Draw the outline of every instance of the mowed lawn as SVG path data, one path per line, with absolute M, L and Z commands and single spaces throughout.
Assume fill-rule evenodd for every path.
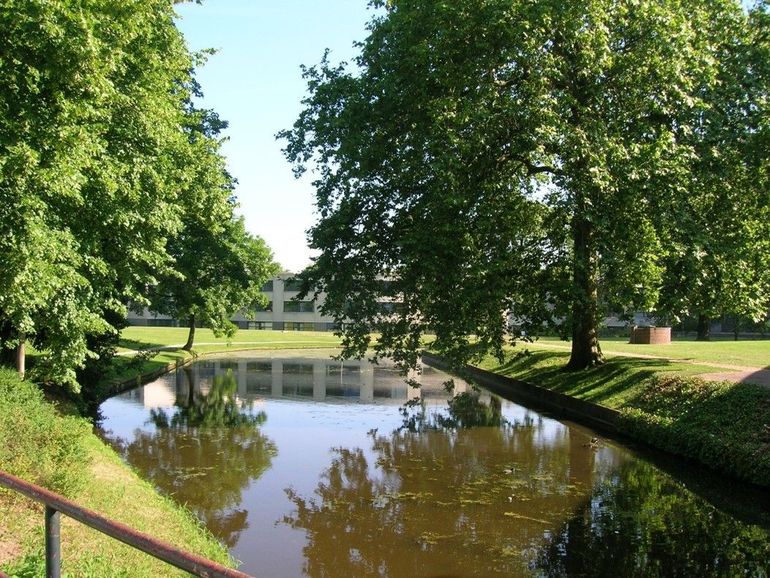
M 628 338 L 613 337 L 600 339 L 600 344 L 606 355 L 611 358 L 615 353 L 631 355 L 648 355 L 691 362 L 701 362 L 761 368 L 770 368 L 770 339 L 760 340 L 716 340 L 701 342 L 690 339 L 675 339 L 669 344 L 662 345 L 628 344 Z M 528 348 L 533 350 L 559 347 L 569 351 L 570 343 L 554 337 L 544 337 L 532 344 L 526 343 L 519 343 L 515 349 L 520 350 Z
M 240 330 L 232 337 L 215 337 L 210 329 L 200 328 L 195 331 L 194 350 L 201 352 L 220 350 L 229 346 L 235 349 L 243 348 L 266 349 L 299 348 L 339 348 L 340 340 L 331 332 L 254 330 Z M 181 346 L 186 342 L 189 329 L 182 327 L 150 327 L 130 326 L 122 331 L 118 351 L 125 352 L 144 350 L 163 347 Z
M 677 375 L 683 377 L 714 373 L 716 365 L 764 368 L 770 367 L 770 340 L 721 341 L 699 342 L 692 340 L 677 340 L 665 345 L 628 344 L 628 338 L 607 338 L 599 340 L 607 362 L 601 366 L 578 372 L 563 372 L 569 358 L 571 343 L 551 337 L 538 339 L 533 343 L 520 342 L 514 346 L 505 348 L 505 358 L 502 362 L 488 355 L 479 365 L 483 368 L 504 375 L 527 381 L 588 401 L 620 410 L 636 398 L 647 387 L 646 380 L 655 375 Z

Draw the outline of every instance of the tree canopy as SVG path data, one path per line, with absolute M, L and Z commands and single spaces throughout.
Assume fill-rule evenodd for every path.
M 200 90 L 193 75 L 201 56 L 190 53 L 176 24 L 171 0 L 134 0 L 118 3 L 107 0 L 0 0 L 0 171 L 0 349 L 6 362 L 15 348 L 23 361 L 23 344 L 32 344 L 38 353 L 31 372 L 36 379 L 78 387 L 76 370 L 110 348 L 98 345 L 115 338 L 129 302 L 147 304 L 147 290 L 177 270 L 180 257 L 169 250 L 169 240 L 182 234 L 186 217 L 197 212 L 209 215 L 219 228 L 235 231 L 229 241 L 246 232 L 233 219 L 233 202 L 222 201 L 223 160 L 219 151 L 220 141 L 207 132 L 222 126 L 215 114 L 196 110 L 191 103 Z
M 274 262 L 272 252 L 263 240 L 247 232 L 243 220 L 234 216 L 235 200 L 232 195 L 234 180 L 227 171 L 219 150 L 219 134 L 228 125 L 213 112 L 191 107 L 188 113 L 187 131 L 191 154 L 186 164 L 191 170 L 193 176 L 182 193 L 178 207 L 182 228 L 169 238 L 166 249 L 173 260 L 173 269 L 159 276 L 149 295 L 151 309 L 188 322 L 190 331 L 185 348 L 192 349 L 196 324 L 201 323 L 213 329 L 215 335 L 232 335 L 236 329 L 230 319 L 237 311 L 267 302 L 260 289 L 267 279 L 278 272 L 278 264 Z
M 306 285 L 327 292 L 324 309 L 342 323 L 347 355 L 365 355 L 373 326 L 383 334 L 374 349 L 406 365 L 415 364 L 422 334 L 435 331 L 434 348 L 458 363 L 488 350 L 500 354 L 507 337 L 515 338 L 508 321 L 530 334 L 550 325 L 573 339 L 569 368 L 577 369 L 603 362 L 596 331 L 604 311 L 653 310 L 681 252 L 698 253 L 684 221 L 695 214 L 682 209 L 706 198 L 722 178 L 731 178 L 742 151 L 731 149 L 728 172 L 717 173 L 703 158 L 709 140 L 748 131 L 736 112 L 717 130 L 699 128 L 733 90 L 730 68 L 741 67 L 740 81 L 755 77 L 744 63 L 724 57 L 734 46 L 745 46 L 750 20 L 736 0 L 659 2 L 479 0 L 437 1 L 396 0 L 371 2 L 380 9 L 352 67 L 327 61 L 303 71 L 310 90 L 294 128 L 283 132 L 286 154 L 298 173 L 314 168 L 319 220 L 310 232 L 311 245 L 321 252 L 305 275 Z M 728 214 L 741 185 L 731 185 L 718 209 Z M 383 312 L 382 299 L 401 302 L 395 312 Z M 747 97 L 749 106 L 757 106 L 765 88 Z M 700 231 L 711 238 L 724 234 L 719 229 Z M 743 252 L 745 237 L 731 231 Z

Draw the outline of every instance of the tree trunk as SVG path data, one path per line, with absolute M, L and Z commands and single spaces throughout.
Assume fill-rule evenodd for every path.
M 195 315 L 190 313 L 189 320 L 189 329 L 188 338 L 186 343 L 182 348 L 187 351 L 191 351 L 193 346 L 194 339 L 195 333 Z
M 598 299 L 596 258 L 593 241 L 593 227 L 586 217 L 582 208 L 578 207 L 573 218 L 573 235 L 574 245 L 572 315 L 572 346 L 570 359 L 565 369 L 570 371 L 583 369 L 605 363 L 598 340 L 597 321 L 597 303 Z
M 16 354 L 16 367 L 20 377 L 23 379 L 25 375 L 25 335 L 20 333 L 19 338 L 19 343 L 17 347 Z
M 702 313 L 698 315 L 697 332 L 696 341 L 710 341 L 710 331 L 711 321 L 709 316 Z

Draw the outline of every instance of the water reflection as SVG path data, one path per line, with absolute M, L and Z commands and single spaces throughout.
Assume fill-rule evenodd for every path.
M 403 417 L 403 423 L 399 429 L 410 431 L 415 433 L 432 429 L 460 429 L 476 427 L 499 427 L 509 425 L 508 421 L 503 417 L 501 399 L 495 395 L 491 395 L 486 402 L 482 400 L 481 391 L 475 388 L 471 388 L 465 391 L 457 392 L 455 387 L 451 387 L 455 394 L 446 403 L 445 411 L 428 411 L 424 399 L 420 398 L 411 399 L 405 402 L 399 411 Z
M 275 445 L 258 429 L 267 419 L 265 412 L 251 412 L 251 406 L 236 398 L 237 383 L 232 373 L 215 376 L 205 394 L 199 390 L 189 368 L 181 373 L 186 377 L 186 387 L 178 388 L 176 404 L 172 409 L 151 408 L 148 421 L 156 427 L 153 431 L 135 430 L 131 441 L 116 437 L 110 440 L 127 462 L 138 469 L 143 477 L 193 511 L 217 538 L 230 547 L 236 543 L 240 534 L 247 526 L 248 511 L 242 507 L 241 493 L 246 486 L 268 469 L 277 451 Z
M 312 496 L 303 496 L 290 489 L 286 491 L 296 508 L 283 522 L 308 532 L 305 573 L 314 577 L 337 576 L 493 576 L 527 575 L 551 532 L 555 532 L 590 500 L 597 457 L 602 463 L 600 470 L 615 468 L 618 457 L 604 451 L 600 456 L 591 448 L 590 437 L 571 431 L 551 440 L 541 439 L 537 425 L 531 423 L 458 430 L 407 431 L 372 436 L 370 460 L 362 449 L 339 448 Z
M 760 527 L 742 524 L 727 514 L 711 506 L 694 494 L 686 491 L 673 479 L 658 472 L 648 463 L 635 460 L 626 462 L 595 486 L 591 500 L 576 512 L 539 554 L 536 566 L 539 574 L 545 576 L 715 576 L 744 576 L 767 577 L 770 570 L 770 534 Z
M 105 435 L 146 478 L 190 507 L 244 564 L 243 570 L 262 577 L 563 576 L 632 575 L 767 576 L 770 536 L 766 528 L 741 522 L 687 490 L 684 484 L 626 449 L 608 441 L 595 442 L 595 433 L 550 419 L 459 381 L 452 396 L 444 392 L 445 375 L 429 370 L 419 376 L 423 387 L 411 390 L 391 368 L 357 362 L 340 364 L 329 360 L 255 357 L 202 363 L 103 404 Z M 709 491 L 729 496 L 730 488 L 714 486 Z

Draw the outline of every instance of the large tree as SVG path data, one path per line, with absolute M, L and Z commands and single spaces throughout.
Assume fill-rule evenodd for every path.
M 675 320 L 688 315 L 698 317 L 698 339 L 707 339 L 711 319 L 724 314 L 730 314 L 758 321 L 765 318 L 770 310 L 770 198 L 768 194 L 768 140 L 770 81 L 770 47 L 767 6 L 762 3 L 730 20 L 723 19 L 714 34 L 718 41 L 716 54 L 720 64 L 716 82 L 702 86 L 700 92 L 709 105 L 688 122 L 695 129 L 687 136 L 695 150 L 687 196 L 677 208 L 677 214 L 666 217 L 676 221 L 678 226 L 671 231 L 671 250 L 665 258 L 666 272 L 657 310 Z
M 0 192 L 0 336 L 2 349 L 21 348 L 26 340 L 39 351 L 36 378 L 77 386 L 75 371 L 90 354 L 86 337 L 115 331 L 107 319 L 125 314 L 124 301 L 139 294 L 157 272 L 168 268 L 170 260 L 164 249 L 166 236 L 180 225 L 172 209 L 185 170 L 175 159 L 186 142 L 180 128 L 190 83 L 191 57 L 174 22 L 174 13 L 169 0 L 140 0 L 119 4 L 105 0 L 69 0 L 60 2 L 3 0 L 0 4 Z
M 229 215 L 223 222 L 213 223 L 199 215 L 186 215 L 181 232 L 169 241 L 169 250 L 175 259 L 175 269 L 169 274 L 161 277 L 151 293 L 151 309 L 187 321 L 189 329 L 187 341 L 183 348 L 189 350 L 193 348 L 196 325 L 202 324 L 212 329 L 216 335 L 232 336 L 237 328 L 230 320 L 235 313 L 266 304 L 266 298 L 261 292 L 261 287 L 279 268 L 272 258 L 272 253 L 264 240 L 247 232 L 242 219 Z
M 678 226 L 660 216 L 675 215 L 690 176 L 695 149 L 687 122 L 709 107 L 702 90 L 718 80 L 718 28 L 740 16 L 740 5 L 733 0 L 660 2 L 479 0 L 437 1 L 396 0 L 371 3 L 383 11 L 374 21 L 353 68 L 324 62 L 305 71 L 310 93 L 294 129 L 284 132 L 287 156 L 301 175 L 308 165 L 315 167 L 319 221 L 310 231 L 311 244 L 322 252 L 305 275 L 306 282 L 328 293 L 324 309 L 342 323 L 347 354 L 362 355 L 369 345 L 372 326 L 382 331 L 375 350 L 409 366 L 415 362 L 421 334 L 436 332 L 435 348 L 459 363 L 490 349 L 499 354 L 508 330 L 508 313 L 528 332 L 550 323 L 573 339 L 569 369 L 581 369 L 603 361 L 596 334 L 603 304 L 628 309 L 649 309 L 657 300 L 668 228 Z M 404 304 L 393 313 L 383 314 L 382 299 L 396 299 Z M 472 335 L 480 347 L 470 348 Z
M 267 302 L 260 290 L 265 281 L 278 271 L 272 252 L 262 239 L 247 232 L 243 220 L 234 214 L 236 203 L 233 193 L 235 181 L 227 170 L 220 149 L 223 140 L 220 133 L 228 126 L 214 111 L 198 108 L 189 100 L 185 117 L 184 129 L 187 139 L 183 163 L 190 177 L 184 182 L 176 209 L 183 226 L 168 239 L 166 250 L 173 260 L 173 269 L 159 275 L 149 293 L 150 309 L 188 321 L 189 333 L 184 349 L 192 350 L 196 326 L 202 324 L 211 328 L 216 335 L 232 335 L 237 328 L 230 320 L 235 313 Z M 202 97 L 199 86 L 193 80 L 193 93 Z
M 19 370 L 24 370 L 24 342 L 32 343 L 37 350 L 34 378 L 67 384 L 76 389 L 86 361 L 109 355 L 129 303 L 148 305 L 147 289 L 185 278 L 198 301 L 186 305 L 185 315 L 205 311 L 204 318 L 217 322 L 237 304 L 247 304 L 257 282 L 271 271 L 269 251 L 262 241 L 247 234 L 242 223 L 233 217 L 232 180 L 225 170 L 217 134 L 225 125 L 214 112 L 196 109 L 192 102 L 201 93 L 193 74 L 203 55 L 191 55 L 175 22 L 172 0 L 133 0 L 119 4 L 108 0 L 0 0 L 0 207 L 0 351 L 6 359 L 18 348 Z

